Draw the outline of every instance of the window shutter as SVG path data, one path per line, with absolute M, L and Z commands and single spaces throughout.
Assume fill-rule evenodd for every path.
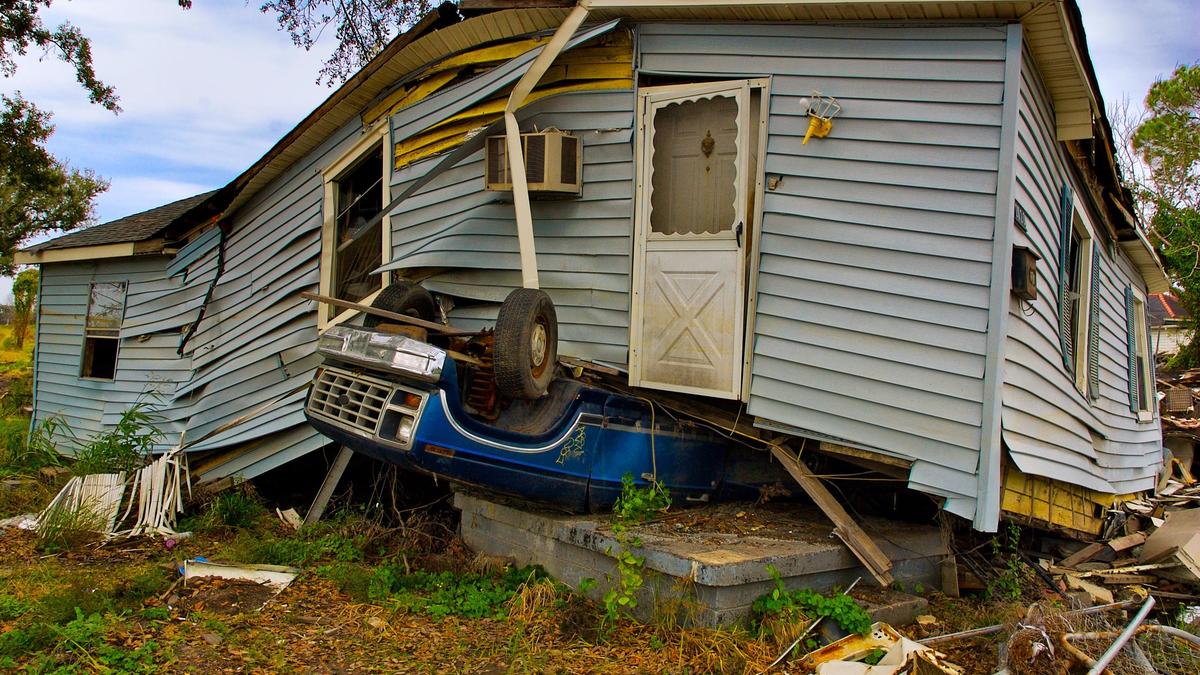
M 1103 260 L 1099 246 L 1093 244 L 1092 248 L 1093 254 L 1092 258 L 1089 300 L 1088 327 L 1088 358 L 1087 362 L 1088 376 L 1088 395 L 1093 400 L 1097 400 L 1099 396 L 1099 349 L 1100 345 L 1099 324 L 1100 304 L 1099 299 L 1101 288 L 1100 280 Z
M 1153 412 L 1158 409 L 1156 395 L 1157 391 L 1156 386 L 1156 372 L 1155 351 L 1154 344 L 1152 340 L 1152 332 L 1149 317 L 1144 315 L 1143 317 L 1146 333 L 1146 342 L 1147 352 L 1146 354 L 1147 366 L 1151 391 L 1147 394 L 1146 398 L 1149 410 Z M 1144 305 L 1143 306 L 1144 313 L 1148 308 Z
M 1065 367 L 1068 373 L 1074 373 L 1074 353 L 1071 302 L 1068 291 L 1068 255 L 1073 225 L 1073 196 L 1069 183 L 1063 183 L 1060 198 L 1059 277 L 1058 300 L 1060 349 Z
M 1140 391 L 1140 380 L 1138 370 L 1136 347 L 1136 328 L 1134 295 L 1131 287 L 1127 286 L 1125 290 L 1125 306 L 1127 329 L 1128 369 L 1128 389 L 1130 410 L 1136 413 L 1139 409 Z

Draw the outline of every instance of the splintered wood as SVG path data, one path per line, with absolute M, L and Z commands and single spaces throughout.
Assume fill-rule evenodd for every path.
M 772 444 L 771 449 L 772 454 L 835 525 L 834 532 L 873 576 L 881 586 L 889 587 L 894 581 L 890 571 L 893 565 L 889 558 L 885 555 L 837 501 L 801 459 L 782 446 Z

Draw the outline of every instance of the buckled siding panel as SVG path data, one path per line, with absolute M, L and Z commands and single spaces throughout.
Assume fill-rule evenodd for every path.
M 1139 424 L 1128 406 L 1129 378 L 1124 290 L 1127 285 L 1144 286 L 1132 264 L 1119 249 L 1114 259 L 1106 261 L 1099 276 L 1097 299 L 1097 356 L 1098 396 L 1094 402 L 1077 392 L 1073 376 L 1064 371 L 1061 358 L 1060 319 L 1057 304 L 1051 297 L 1039 297 L 1028 316 L 1019 303 L 1011 303 L 1003 395 L 1004 440 L 1012 459 L 1023 472 L 1078 484 L 1109 494 L 1132 493 L 1152 487 L 1159 462 L 1160 433 L 1157 423 Z M 1059 261 L 1061 248 L 1061 186 L 1069 180 L 1067 155 L 1054 137 L 1054 124 L 1048 96 L 1025 55 L 1019 115 L 1017 157 L 1017 201 L 1027 214 L 1027 232 L 1015 231 L 1015 244 L 1031 247 L 1044 261 Z M 1059 289 L 1062 272 L 1058 265 L 1039 264 L 1039 288 Z
M 576 92 L 548 97 L 529 105 L 525 128 L 555 127 L 574 132 L 582 139 L 584 188 L 580 199 L 532 201 L 541 286 L 554 300 L 559 321 L 560 353 L 623 365 L 627 364 L 629 276 L 633 203 L 632 126 L 633 90 Z M 439 271 L 421 283 L 430 290 L 492 303 L 456 309 L 451 315 L 457 325 L 480 328 L 493 324 L 498 305 L 511 290 L 521 286 L 519 256 L 511 205 L 503 194 L 483 191 L 484 163 L 480 151 L 426 184 L 391 213 L 393 253 L 387 266 L 399 269 L 433 268 Z M 439 161 L 435 157 L 402 168 L 394 174 L 392 193 L 397 195 Z

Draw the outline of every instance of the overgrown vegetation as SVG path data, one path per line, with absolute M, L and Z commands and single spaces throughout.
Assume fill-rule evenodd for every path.
M 1020 556 L 1019 549 L 1021 530 L 1017 525 L 1010 523 L 1007 528 L 992 538 L 990 542 L 993 560 L 1000 568 L 995 576 L 988 580 L 984 599 L 998 599 L 1014 601 L 1021 599 L 1029 577 L 1028 571 Z
M 844 632 L 865 635 L 869 633 L 872 622 L 869 614 L 850 595 L 837 592 L 827 596 L 806 588 L 788 591 L 779 572 L 774 566 L 768 565 L 767 570 L 773 581 L 774 586 L 770 592 L 756 599 L 752 606 L 754 624 L 761 636 L 768 637 L 774 635 L 784 626 L 793 631 L 818 618 L 824 618 L 834 621 Z M 787 636 L 795 638 L 799 633 Z
M 157 425 L 161 420 L 151 401 L 141 398 L 123 412 L 116 425 L 98 434 L 88 441 L 79 444 L 71 469 L 73 474 L 79 476 L 101 473 L 133 472 L 146 464 L 157 444 L 165 437 Z
M 440 618 L 451 616 L 478 618 L 502 618 L 506 616 L 508 604 L 524 584 L 545 578 L 545 573 L 538 567 L 509 568 L 498 576 L 470 572 L 460 573 L 445 571 L 436 573 L 423 571 L 406 572 L 401 564 L 391 564 L 377 568 L 369 583 L 368 596 L 371 601 Z
M 645 557 L 634 554 L 634 549 L 642 548 L 642 541 L 631 533 L 630 528 L 648 521 L 655 515 L 669 508 L 672 501 L 668 491 L 658 480 L 651 480 L 646 487 L 637 487 L 632 475 L 627 473 L 622 478 L 622 492 L 614 504 L 612 531 L 619 548 L 616 552 L 608 551 L 609 555 L 615 555 L 617 566 L 616 580 L 607 575 L 610 587 L 602 597 L 605 627 L 610 627 L 623 617 L 631 616 L 638 605 L 637 593 L 645 583 L 644 573 Z

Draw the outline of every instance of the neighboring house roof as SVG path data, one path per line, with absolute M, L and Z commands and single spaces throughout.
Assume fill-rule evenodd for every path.
M 1156 293 L 1148 296 L 1147 309 L 1150 316 L 1151 324 L 1155 326 L 1163 325 L 1170 322 L 1175 322 L 1190 318 L 1191 314 L 1180 302 L 1177 297 L 1170 293 Z
M 18 252 L 16 262 L 23 264 L 110 256 L 127 250 L 129 255 L 140 252 L 135 245 L 155 239 L 182 217 L 195 210 L 217 192 L 213 190 L 105 223 L 62 235 L 54 239 L 27 247 Z M 88 249 L 85 251 L 67 251 L 71 249 Z M 55 251 L 64 252 L 57 255 L 49 255 Z

